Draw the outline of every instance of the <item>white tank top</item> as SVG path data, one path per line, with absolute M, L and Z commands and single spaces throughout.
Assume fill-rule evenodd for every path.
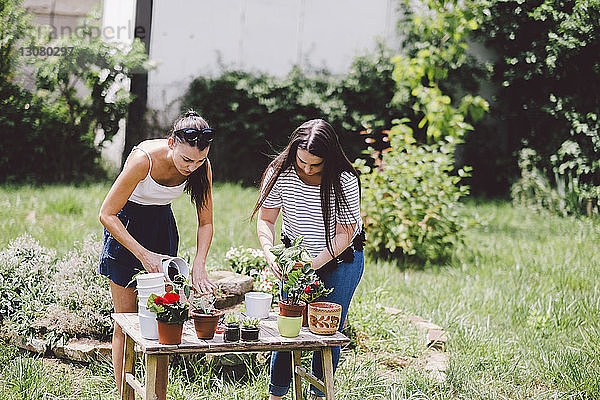
M 173 199 L 178 198 L 183 193 L 186 182 L 176 186 L 165 186 L 158 183 L 151 177 L 152 161 L 149 153 L 141 148 L 136 146 L 132 150 L 138 149 L 144 152 L 147 156 L 150 162 L 150 166 L 147 176 L 141 181 L 138 184 L 131 195 L 129 200 L 138 204 L 145 205 L 166 205 L 171 203 Z

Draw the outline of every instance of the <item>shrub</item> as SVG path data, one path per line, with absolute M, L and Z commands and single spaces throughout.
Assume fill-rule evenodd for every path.
M 183 100 L 183 109 L 194 108 L 208 120 L 219 132 L 211 153 L 216 180 L 240 181 L 245 184 L 256 184 L 270 160 L 270 156 L 283 148 L 294 129 L 305 121 L 316 118 L 324 118 L 335 128 L 348 155 L 352 159 L 360 155 L 365 146 L 359 135 L 362 121 L 381 121 L 380 126 L 391 123 L 393 116 L 399 112 L 400 106 L 391 103 L 395 90 L 395 84 L 392 78 L 393 65 L 388 50 L 381 46 L 377 52 L 356 58 L 347 76 L 333 76 L 325 71 L 306 73 L 295 67 L 284 79 L 267 75 L 238 71 L 226 71 L 216 78 L 198 77 L 191 84 Z
M 453 152 L 454 144 L 444 141 L 431 145 L 417 145 L 413 139 L 412 130 L 403 120 L 389 131 L 390 148 L 380 154 L 372 154 L 377 165 L 371 169 L 362 159 L 356 162 L 361 171 L 362 205 L 367 239 L 366 250 L 376 256 L 412 258 L 421 261 L 433 261 L 442 259 L 448 256 L 452 247 L 463 239 L 461 233 L 466 226 L 465 218 L 461 216 L 459 199 L 468 193 L 468 186 L 458 185 L 462 177 L 468 176 L 469 168 L 458 169 L 456 176 L 450 175 L 454 168 Z
M 52 340 L 66 339 L 77 336 L 86 336 L 105 340 L 109 338 L 112 327 L 111 317 L 112 305 L 108 282 L 96 272 L 101 247 L 99 243 L 89 238 L 80 247 L 58 260 L 54 251 L 45 248 L 29 235 L 25 234 L 10 242 L 9 246 L 0 253 L 0 313 L 4 335 L 29 338 L 35 336 L 44 336 Z
M 99 29 L 99 16 L 93 15 L 84 22 L 84 28 L 69 36 L 52 43 L 53 47 L 68 47 L 74 51 L 55 57 L 36 57 L 30 60 L 34 65 L 37 89 L 32 93 L 12 83 L 13 68 L 24 65 L 15 52 L 15 40 L 19 38 L 34 40 L 27 37 L 31 27 L 25 15 L 17 10 L 22 2 L 4 0 L 0 5 L 2 55 L 11 58 L 0 62 L 0 141 L 4 144 L 0 149 L 0 182 L 38 182 L 79 181 L 104 175 L 99 163 L 100 159 L 99 150 L 95 143 L 96 135 L 100 129 L 103 134 L 100 143 L 111 138 L 117 132 L 119 121 L 125 117 L 128 105 L 132 99 L 123 84 L 134 72 L 145 68 L 147 59 L 142 43 L 137 38 L 129 48 L 120 44 L 103 42 L 101 35 L 93 35 L 93 29 Z M 43 37 L 37 37 L 36 47 L 50 45 Z
M 499 136 L 502 140 L 490 138 L 500 144 L 494 157 L 484 162 L 488 164 L 497 163 L 497 158 L 509 158 L 516 164 L 514 157 L 523 146 L 534 150 L 540 156 L 536 166 L 559 192 L 562 180 L 567 191 L 570 185 L 577 198 L 575 207 L 568 212 L 580 213 L 597 206 L 600 177 L 597 161 L 600 155 L 600 106 L 597 100 L 597 89 L 600 85 L 600 70 L 596 55 L 600 53 L 600 3 L 594 0 L 572 1 L 549 0 L 545 1 L 490 1 L 468 1 L 470 9 L 477 14 L 480 24 L 475 32 L 476 37 L 499 56 L 490 63 L 491 79 L 497 90 L 497 99 L 494 112 L 501 118 L 504 129 Z

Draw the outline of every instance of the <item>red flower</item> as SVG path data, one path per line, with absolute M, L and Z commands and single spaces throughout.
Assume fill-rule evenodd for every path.
M 180 295 L 175 293 L 169 292 L 164 295 L 164 299 L 166 302 L 166 304 L 173 304 L 179 301 L 180 299 Z
M 312 284 L 316 287 L 318 287 L 320 284 L 320 282 L 318 281 L 316 281 Z
M 311 286 L 309 286 L 311 285 L 307 286 L 304 290 L 305 293 L 309 294 L 311 290 Z
M 158 296 L 154 299 L 155 304 L 160 305 L 168 304 L 165 298 Z

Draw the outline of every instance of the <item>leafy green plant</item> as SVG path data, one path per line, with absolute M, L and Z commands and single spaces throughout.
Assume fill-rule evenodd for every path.
M 226 252 L 225 259 L 235 272 L 246 275 L 255 276 L 262 270 L 269 266 L 262 251 L 258 249 L 248 248 L 242 246 L 238 247 L 232 247 Z
M 100 144 L 112 138 L 119 128 L 119 122 L 126 117 L 127 109 L 132 97 L 124 84 L 135 72 L 149 67 L 142 43 L 137 38 L 129 47 L 115 42 L 104 42 L 99 35 L 93 35 L 94 30 L 99 30 L 100 16 L 96 14 L 87 18 L 75 34 L 58 39 L 50 46 L 70 48 L 72 52 L 56 57 L 31 57 L 27 59 L 33 66 L 37 88 L 32 93 L 12 82 L 12 68 L 23 68 L 24 61 L 14 57 L 16 40 L 30 36 L 31 27 L 21 11 L 17 10 L 20 1 L 3 1 L 0 8 L 0 15 L 2 42 L 2 58 L 0 70 L 0 140 L 5 143 L 0 150 L 0 181 L 15 182 L 39 182 L 78 181 L 105 176 L 100 164 L 99 146 L 95 143 L 98 137 Z M 39 36 L 35 45 L 45 48 L 50 45 L 49 38 Z M 28 42 L 23 42 L 22 46 L 28 46 Z M 57 148 L 61 151 L 47 151 Z M 100 131 L 104 136 L 96 136 Z
M 303 293 L 300 298 L 303 302 L 310 303 L 333 292 L 334 288 L 327 289 L 323 283 L 318 277 L 316 273 L 312 274 L 309 273 L 307 279 L 310 283 L 304 288 Z M 310 278 L 315 278 L 311 283 Z
M 449 256 L 453 246 L 461 241 L 461 233 L 467 223 L 465 217 L 460 215 L 460 198 L 468 194 L 468 186 L 459 185 L 462 178 L 468 176 L 470 168 L 466 167 L 456 170 L 456 175 L 451 174 L 455 171 L 453 156 L 454 146 L 452 142 L 445 141 L 432 145 L 417 145 L 413 137 L 411 128 L 405 124 L 408 120 L 400 120 L 388 133 L 390 147 L 384 153 L 373 152 L 375 167 L 370 167 L 362 160 L 357 160 L 356 165 L 361 170 L 362 202 L 367 237 L 366 250 L 375 256 L 394 257 L 409 257 L 424 261 L 438 260 Z
M 242 320 L 241 323 L 244 328 L 256 328 L 259 326 L 260 320 L 259 318 L 246 318 Z
M 180 295 L 174 292 L 167 292 L 164 296 L 160 296 L 153 294 L 150 295 L 147 302 L 147 309 L 157 314 L 156 318 L 158 321 L 175 324 L 183 324 L 189 317 L 189 302 L 181 302 Z
M 301 244 L 304 238 L 303 236 L 298 236 L 293 241 L 290 247 L 286 247 L 284 243 L 270 247 L 270 251 L 276 256 L 275 262 L 281 266 L 282 270 L 282 274 L 285 278 L 295 267 L 306 266 L 310 266 L 312 263 L 312 258 L 309 253 Z
M 207 294 L 194 294 L 192 302 L 192 311 L 200 312 L 201 314 L 211 315 L 218 311 L 215 307 L 215 303 L 217 298 L 214 293 L 209 293 Z
M 239 316 L 235 313 L 231 312 L 229 313 L 228 313 L 224 316 L 224 320 L 225 324 L 230 325 L 235 325 L 239 324 L 240 320 Z

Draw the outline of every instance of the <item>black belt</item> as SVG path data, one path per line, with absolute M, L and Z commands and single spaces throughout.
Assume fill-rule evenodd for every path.
M 337 267 L 339 263 L 349 263 L 354 261 L 354 251 L 362 251 L 364 247 L 365 237 L 364 228 L 353 240 L 351 244 L 340 254 L 325 264 L 317 271 Z M 281 238 L 283 244 L 287 247 L 291 247 L 292 243 L 291 239 L 289 237 L 282 233 Z

